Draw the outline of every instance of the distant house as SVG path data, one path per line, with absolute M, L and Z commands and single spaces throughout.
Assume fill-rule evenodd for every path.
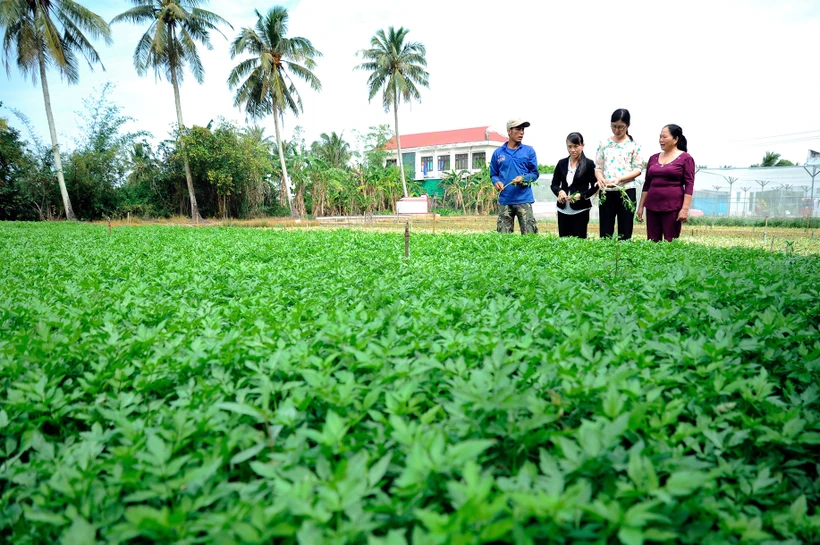
M 507 141 L 506 137 L 492 130 L 488 126 L 473 128 L 401 135 L 402 156 L 406 174 L 416 180 L 421 181 L 427 194 L 440 196 L 442 191 L 438 183 L 446 172 L 465 170 L 472 173 L 480 171 L 489 161 L 495 149 Z M 385 149 L 392 153 L 392 157 L 388 156 L 387 163 L 397 164 L 397 149 L 395 137 L 385 144 Z
M 820 152 L 814 150 L 808 149 L 808 155 L 806 165 L 820 165 Z

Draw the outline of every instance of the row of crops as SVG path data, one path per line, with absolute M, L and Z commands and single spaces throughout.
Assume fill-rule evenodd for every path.
M 476 234 L 414 235 L 409 259 L 404 258 L 404 236 L 392 233 L 154 227 L 114 228 L 61 224 L 0 224 L 0 541 L 17 544 L 172 543 L 398 544 L 543 543 L 752 543 L 791 544 L 820 542 L 820 334 L 820 258 L 736 248 Z

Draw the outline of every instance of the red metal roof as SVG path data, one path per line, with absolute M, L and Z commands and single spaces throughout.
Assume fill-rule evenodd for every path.
M 401 143 L 403 149 L 429 147 L 443 145 L 485 141 L 487 140 L 500 143 L 506 142 L 507 138 L 498 133 L 493 131 L 489 131 L 489 127 L 483 127 L 413 134 L 401 135 Z M 395 137 L 385 144 L 385 149 L 396 149 Z

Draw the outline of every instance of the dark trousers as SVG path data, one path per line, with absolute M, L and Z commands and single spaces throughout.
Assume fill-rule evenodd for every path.
M 614 233 L 615 223 L 617 218 L 617 227 L 619 239 L 629 239 L 632 237 L 634 212 L 627 209 L 622 198 L 620 191 L 608 191 L 606 195 L 604 203 L 600 204 L 599 209 L 599 215 L 600 237 L 603 238 L 611 237 Z M 634 187 L 625 191 L 632 203 L 632 207 L 634 211 L 636 199 L 636 191 Z
M 559 237 L 575 237 L 587 239 L 587 228 L 589 221 L 589 209 L 577 214 L 570 215 L 564 214 L 559 211 L 557 214 Z
M 646 209 L 646 228 L 648 240 L 660 242 L 662 238 L 670 242 L 674 239 L 679 238 L 681 232 L 682 224 L 677 218 L 680 211 L 679 210 L 664 212 L 656 212 Z

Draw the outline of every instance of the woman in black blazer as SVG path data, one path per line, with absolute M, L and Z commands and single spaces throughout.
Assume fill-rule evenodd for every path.
M 569 157 L 561 160 L 557 163 L 553 176 L 551 188 L 558 199 L 557 206 L 559 237 L 572 236 L 583 238 L 587 238 L 587 229 L 591 205 L 590 199 L 598 190 L 595 174 L 595 164 L 583 154 L 584 143 L 582 135 L 577 132 L 569 133 L 566 141 Z

